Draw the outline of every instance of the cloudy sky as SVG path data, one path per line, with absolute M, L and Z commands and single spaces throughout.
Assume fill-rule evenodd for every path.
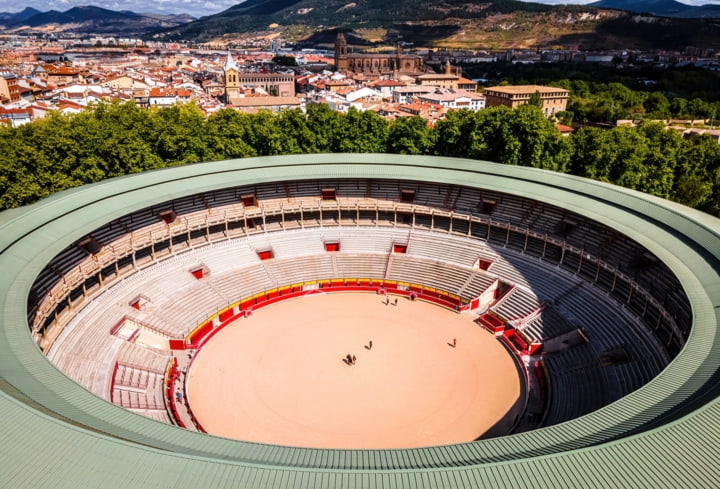
M 111 0 L 0 0 L 0 12 L 18 12 L 29 6 L 42 11 L 54 10 L 63 11 L 79 5 L 92 5 L 113 10 L 128 10 L 139 13 L 153 12 L 158 13 L 187 13 L 196 17 L 217 13 L 241 2 L 240 0 Z M 552 4 L 586 4 L 595 0 L 533 0 L 539 3 Z M 714 4 L 720 4 L 720 0 L 680 0 L 684 3 L 691 5 Z
M 19 12 L 28 6 L 44 12 L 50 10 L 65 11 L 75 6 L 91 5 L 118 11 L 127 10 L 139 13 L 187 13 L 196 17 L 217 13 L 241 2 L 240 0 L 0 0 L 0 12 Z

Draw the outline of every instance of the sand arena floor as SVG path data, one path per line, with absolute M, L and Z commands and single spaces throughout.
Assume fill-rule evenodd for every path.
M 384 297 L 368 293 L 313 294 L 256 310 L 251 318 L 237 320 L 213 337 L 195 357 L 187 378 L 188 399 L 195 415 L 207 433 L 243 440 L 292 446 L 335 448 L 405 448 L 473 441 L 498 422 L 510 423 L 505 416 L 521 394 L 520 380 L 512 358 L 494 336 L 472 322 L 473 315 L 461 315 L 428 303 L 399 298 L 397 306 L 384 304 Z M 349 366 L 341 360 L 348 354 L 356 355 L 356 365 Z M 450 346 L 457 338 L 457 347 Z

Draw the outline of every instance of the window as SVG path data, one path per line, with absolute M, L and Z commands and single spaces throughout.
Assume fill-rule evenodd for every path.
M 415 195 L 416 194 L 415 190 L 401 190 L 400 201 L 404 203 L 408 203 L 410 204 L 414 203 Z
M 245 195 L 241 195 L 241 201 L 244 207 L 252 207 L 257 206 L 257 199 L 255 195 L 256 194 L 249 194 Z
M 481 205 L 481 212 L 488 214 L 492 214 L 496 205 L 496 201 L 492 200 L 482 200 Z
M 174 222 L 176 220 L 177 216 L 176 212 L 173 210 L 167 210 L 159 213 L 159 216 L 165 224 L 170 224 Z
M 88 253 L 91 254 L 95 254 L 99 252 L 102 248 L 102 244 L 93 237 L 87 237 L 78 243 L 78 246 Z

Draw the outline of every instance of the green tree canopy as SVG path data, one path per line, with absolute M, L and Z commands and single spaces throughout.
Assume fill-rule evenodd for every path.
M 417 115 L 412 117 L 401 117 L 393 121 L 390 125 L 388 136 L 388 146 L 387 151 L 391 153 L 420 155 L 421 154 L 431 154 L 435 144 L 435 134 L 430 128 L 425 120 Z
M 527 104 L 516 109 L 493 107 L 477 112 L 467 110 L 451 111 L 431 128 L 421 117 L 404 117 L 388 122 L 373 112 L 351 109 L 345 114 L 338 114 L 326 105 L 308 105 L 306 112 L 295 110 L 249 114 L 225 108 L 207 118 L 195 103 L 144 110 L 131 103 L 100 103 L 88 111 L 73 115 L 51 113 L 45 118 L 17 128 L 0 126 L 0 207 L 4 209 L 28 204 L 63 189 L 129 173 L 195 162 L 265 155 L 325 152 L 388 152 L 404 154 L 430 154 L 479 159 L 565 172 L 624 186 L 666 198 L 716 214 L 720 211 L 720 144 L 706 135 L 689 140 L 661 124 L 644 121 L 637 127 L 617 127 L 609 130 L 590 127 L 581 128 L 569 137 L 564 137 L 537 107 Z M 642 102 L 655 113 L 678 110 L 713 110 L 712 104 L 705 107 L 701 101 L 668 100 L 654 94 Z M 608 86 L 618 99 L 631 104 L 638 103 L 634 95 L 616 86 Z

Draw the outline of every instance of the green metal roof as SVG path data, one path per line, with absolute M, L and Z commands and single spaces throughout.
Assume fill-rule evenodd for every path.
M 361 154 L 328 154 L 256 158 L 199 164 L 123 177 L 61 192 L 31 206 L 0 214 L 0 421 L 0 487 L 206 488 L 223 487 L 529 487 L 711 487 L 720 485 L 720 339 L 720 220 L 683 206 L 618 187 L 546 171 L 462 159 Z M 677 276 L 692 303 L 693 329 L 684 349 L 658 377 L 639 390 L 587 416 L 536 431 L 472 443 L 404 450 L 333 450 L 293 448 L 236 441 L 190 432 L 136 415 L 92 395 L 55 368 L 32 342 L 26 316 L 27 298 L 32 283 L 45 264 L 69 244 L 111 220 L 148 206 L 195 193 L 252 183 L 345 177 L 407 179 L 480 187 L 520 195 L 559 206 L 601 222 L 631 237 L 664 261 Z

